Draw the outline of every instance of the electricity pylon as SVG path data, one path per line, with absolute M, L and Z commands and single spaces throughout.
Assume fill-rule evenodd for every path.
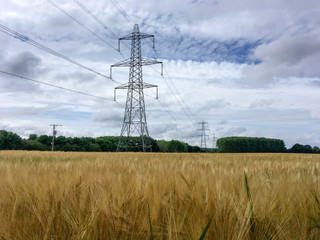
M 200 127 L 199 129 L 196 129 L 201 132 L 199 136 L 201 136 L 201 143 L 200 147 L 203 148 L 207 148 L 206 141 L 206 137 L 209 135 L 206 135 L 206 130 L 210 130 L 207 127 L 208 123 L 203 121 L 199 123 Z
M 152 84 L 144 83 L 142 76 L 142 66 L 146 65 L 159 64 L 162 66 L 161 75 L 163 74 L 163 69 L 162 62 L 144 58 L 141 57 L 141 39 L 153 37 L 153 49 L 154 47 L 154 35 L 142 33 L 139 30 L 138 24 L 134 24 L 133 32 L 123 37 L 119 38 L 118 45 L 118 49 L 120 52 L 120 40 L 131 40 L 131 55 L 130 59 L 111 65 L 110 72 L 110 78 L 112 78 L 112 67 L 130 67 L 129 78 L 129 82 L 121 85 L 115 88 L 115 102 L 116 100 L 116 89 L 127 89 L 127 97 L 123 122 L 119 142 L 117 147 L 117 151 L 140 151 L 144 152 L 151 151 L 152 147 L 150 140 L 148 131 L 145 107 L 144 94 L 143 89 L 148 88 L 157 88 L 157 94 L 156 98 L 158 98 L 158 86 Z M 132 141 L 134 136 L 137 136 L 136 140 Z

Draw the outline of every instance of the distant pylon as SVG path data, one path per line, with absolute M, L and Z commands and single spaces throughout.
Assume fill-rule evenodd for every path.
M 200 147 L 203 148 L 207 148 L 206 139 L 208 135 L 206 135 L 206 130 L 210 130 L 207 127 L 208 123 L 203 121 L 199 123 L 200 127 L 198 130 L 199 131 L 200 131 L 201 141 Z
M 110 72 L 110 78 L 112 78 L 112 67 L 130 67 L 129 78 L 129 82 L 121 85 L 115 88 L 115 101 L 116 99 L 116 89 L 128 89 L 124 117 L 119 142 L 117 147 L 117 151 L 139 151 L 146 152 L 152 150 L 147 124 L 143 89 L 157 87 L 157 94 L 156 98 L 158 98 L 158 86 L 152 84 L 144 83 L 142 76 L 142 65 L 162 64 L 162 62 L 143 58 L 141 56 L 141 39 L 153 37 L 153 49 L 154 47 L 154 35 L 140 33 L 138 24 L 135 24 L 132 33 L 125 36 L 119 39 L 118 48 L 120 52 L 120 40 L 131 40 L 131 55 L 130 59 L 111 65 Z M 132 137 L 137 137 L 134 141 Z M 163 75 L 163 66 L 161 72 Z

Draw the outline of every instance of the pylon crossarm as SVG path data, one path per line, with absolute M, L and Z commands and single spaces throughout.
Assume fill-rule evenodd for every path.
M 115 88 L 116 89 L 128 89 L 130 85 L 129 83 L 124 83 L 126 84 L 122 84 Z
M 131 34 L 128 34 L 118 39 L 120 40 L 118 41 L 123 40 L 132 40 L 133 36 L 134 37 L 133 33 L 129 33 Z
M 151 84 L 145 83 L 143 83 L 143 87 L 144 89 L 149 88 L 156 88 L 156 99 L 158 99 L 158 85 Z
M 163 63 L 162 61 L 158 61 L 150 59 L 142 58 L 141 60 L 141 64 L 145 66 L 146 65 L 161 64 L 161 76 L 163 76 Z
M 140 39 L 150 38 L 150 37 L 154 38 L 154 35 L 150 34 L 140 33 L 139 36 Z
M 147 83 L 143 83 L 143 87 L 144 89 L 146 88 L 150 88 L 159 87 L 156 85 Z
M 115 64 L 111 65 L 111 69 L 113 67 L 130 67 L 130 59 L 125 59 L 127 60 L 124 60 Z
M 121 89 L 128 89 L 129 87 L 129 83 L 124 83 L 126 84 L 123 84 L 115 88 L 114 89 L 114 101 L 116 101 L 116 90 Z
M 160 61 L 152 60 L 154 59 L 141 58 L 141 64 L 144 65 L 149 65 L 158 64 L 162 64 L 162 62 Z

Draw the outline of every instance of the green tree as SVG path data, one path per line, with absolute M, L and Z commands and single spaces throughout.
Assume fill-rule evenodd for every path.
M 0 130 L 0 150 L 21 150 L 23 149 L 23 145 L 22 138 L 16 134 L 12 132 L 8 132 L 4 130 Z
M 100 146 L 96 143 L 90 143 L 89 146 L 88 151 L 91 152 L 100 152 L 101 151 Z
M 298 143 L 294 144 L 288 151 L 294 153 L 303 153 L 304 151 L 304 146 Z
M 28 140 L 23 140 L 23 149 L 26 150 L 35 150 L 42 151 L 47 150 L 47 146 L 45 146 L 38 141 L 37 140 L 33 140 L 27 139 Z
M 188 150 L 187 144 L 179 141 L 177 140 L 171 140 L 168 145 L 168 148 L 169 152 L 187 152 Z
M 164 140 L 158 140 L 157 143 L 159 148 L 159 152 L 167 152 L 169 151 L 168 148 L 168 144 L 170 143 Z
M 28 140 L 37 140 L 37 136 L 38 138 L 37 134 L 30 134 Z
M 320 148 L 316 146 L 314 146 L 313 149 L 313 153 L 320 153 Z
M 222 138 L 218 139 L 217 144 L 219 152 L 228 152 L 232 153 L 245 152 L 285 152 L 286 149 L 283 140 L 277 139 L 262 138 L 252 137 L 224 137 L 226 138 Z
M 42 135 L 38 137 L 37 140 L 39 142 L 44 146 L 45 146 L 45 150 L 51 150 L 52 138 L 52 136 L 44 135 Z

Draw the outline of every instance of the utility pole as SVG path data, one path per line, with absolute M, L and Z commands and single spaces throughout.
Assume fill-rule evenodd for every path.
M 208 123 L 203 121 L 198 124 L 199 126 L 200 124 L 200 128 L 196 130 L 200 131 L 200 135 L 198 136 L 201 136 L 201 143 L 200 148 L 207 148 L 206 141 L 206 137 L 208 137 L 208 135 L 206 135 L 206 130 L 210 130 L 207 127 Z
M 61 126 L 63 125 L 55 124 L 51 124 L 51 125 L 53 128 L 53 134 L 52 141 L 51 146 L 52 144 L 52 151 L 54 151 L 54 147 L 55 137 L 57 133 L 56 128 L 56 127 Z
M 213 134 L 213 149 L 215 149 L 216 144 L 215 143 L 216 137 L 215 139 L 215 134 Z
M 118 49 L 120 52 L 120 40 L 131 40 L 131 58 L 110 66 L 110 78 L 112 78 L 112 67 L 130 67 L 129 76 L 129 81 L 115 88 L 114 93 L 114 99 L 116 102 L 116 90 L 121 89 L 127 89 L 127 97 L 122 127 L 117 149 L 117 151 L 136 151 L 149 152 L 153 149 L 150 140 L 147 125 L 145 106 L 144 95 L 143 89 L 150 88 L 157 88 L 156 98 L 158 98 L 158 86 L 156 85 L 150 84 L 143 82 L 142 73 L 142 66 L 156 64 L 161 64 L 161 75 L 163 75 L 163 67 L 162 62 L 150 59 L 142 58 L 141 53 L 141 39 L 149 38 L 153 38 L 153 49 L 154 47 L 154 35 L 142 33 L 139 30 L 138 24 L 134 24 L 133 32 L 123 37 L 119 38 L 118 45 Z M 131 137 L 136 137 L 135 139 Z

